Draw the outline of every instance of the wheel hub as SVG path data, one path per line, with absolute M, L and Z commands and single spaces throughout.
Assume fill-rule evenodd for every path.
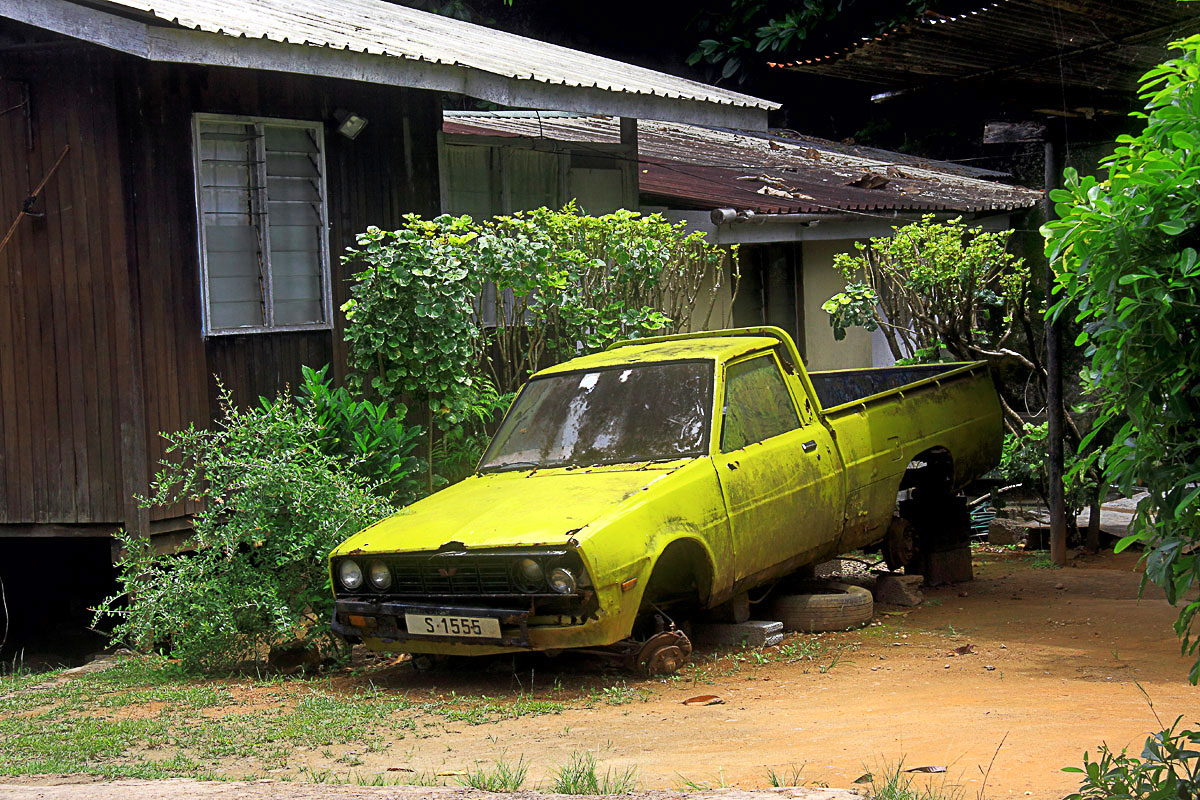
M 638 671 L 647 676 L 669 675 L 681 668 L 692 652 L 691 642 L 683 632 L 677 629 L 656 634 L 646 641 L 639 650 L 635 664 Z

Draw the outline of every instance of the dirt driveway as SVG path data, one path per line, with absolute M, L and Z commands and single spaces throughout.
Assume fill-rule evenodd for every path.
M 946 766 L 947 772 L 926 778 L 934 785 L 975 799 L 994 758 L 986 786 L 987 797 L 1058 798 L 1075 788 L 1075 780 L 1060 771 L 1102 742 L 1139 751 L 1147 733 L 1183 714 L 1190 723 L 1200 718 L 1200 690 L 1186 683 L 1187 665 L 1170 630 L 1174 613 L 1152 586 L 1142 601 L 1137 600 L 1139 574 L 1132 554 L 1083 557 L 1064 570 L 1033 568 L 1030 554 L 978 552 L 975 583 L 926 591 L 926 605 L 916 609 L 880 608 L 879 624 L 860 631 L 822 637 L 819 657 L 791 660 L 785 651 L 728 656 L 669 680 L 629 681 L 624 700 L 480 725 L 450 719 L 379 748 L 329 748 L 292 761 L 286 773 L 302 766 L 310 777 L 326 769 L 358 776 L 401 774 L 458 775 L 475 763 L 526 760 L 531 786 L 538 786 L 576 751 L 591 749 L 606 768 L 635 768 L 642 789 L 760 788 L 770 786 L 769 771 L 792 782 L 850 788 L 867 771 L 878 776 L 895 766 Z M 382 691 L 504 695 L 518 691 L 552 692 L 573 681 L 572 663 L 540 659 L 506 671 L 469 669 L 420 674 L 401 664 L 345 678 L 343 689 L 358 689 L 365 680 Z M 723 704 L 685 707 L 683 700 L 699 694 L 717 695 Z M 36 777 L 17 780 L 23 784 L 48 782 Z M 808 640 L 792 638 L 793 652 Z

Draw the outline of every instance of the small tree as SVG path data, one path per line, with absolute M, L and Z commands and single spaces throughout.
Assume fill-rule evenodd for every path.
M 853 325 L 881 331 L 898 362 L 941 360 L 944 352 L 951 360 L 991 360 L 1002 370 L 1013 364 L 1041 375 L 1045 373 L 1037 357 L 1035 333 L 1029 315 L 1029 272 L 1022 259 L 1006 251 L 1010 232 L 986 232 L 955 219 L 940 224 L 927 214 L 920 221 L 894 228 L 895 234 L 855 243 L 856 253 L 836 255 L 835 263 L 849 283 L 823 305 L 839 341 Z M 1024 425 L 1009 399 L 1002 397 L 1006 421 L 1012 433 L 1020 432 Z
M 1196 654 L 1200 642 L 1193 629 L 1200 603 L 1194 591 L 1200 580 L 1200 328 L 1200 255 L 1200 37 L 1194 36 L 1175 44 L 1183 53 L 1146 74 L 1141 81 L 1145 127 L 1139 135 L 1119 137 L 1116 152 L 1102 163 L 1102 178 L 1082 177 L 1068 169 L 1065 189 L 1052 193 L 1060 219 L 1044 226 L 1047 255 L 1057 267 L 1060 299 L 1049 312 L 1059 316 L 1073 312 L 1084 328 L 1077 341 L 1091 360 L 1083 375 L 1098 423 L 1081 444 L 1085 465 L 1096 464 L 1126 493 L 1145 485 L 1150 495 L 1139 504 L 1131 533 L 1116 546 L 1119 551 L 1137 541 L 1145 545 L 1146 578 L 1161 586 L 1172 604 L 1182 604 L 1175 626 L 1184 654 Z M 1095 430 L 1117 430 L 1109 447 L 1088 453 Z M 1200 657 L 1188 676 L 1194 684 L 1200 679 Z
M 703 233 L 687 231 L 684 223 L 672 225 L 661 217 L 623 210 L 599 217 L 580 215 L 573 203 L 561 210 L 538 209 L 482 222 L 475 246 L 481 284 L 495 289 L 481 304 L 479 339 L 484 345 L 483 361 L 490 377 L 504 391 L 514 391 L 529 373 L 547 361 L 553 362 L 602 349 L 615 339 L 676 332 L 693 325 L 709 326 L 716 299 L 724 284 L 726 263 L 732 267 L 733 294 L 738 281 L 736 250 L 728 251 L 708 243 Z
M 451 474 L 472 467 L 483 441 L 483 427 L 507 406 L 512 394 L 531 373 L 547 363 L 602 349 L 616 339 L 672 332 L 709 318 L 730 260 L 736 288 L 736 253 L 708 244 L 702 235 L 668 223 L 661 216 L 622 211 L 599 217 L 583 216 L 572 203 L 561 210 L 538 209 L 479 223 L 467 217 L 442 216 L 429 221 L 410 215 L 396 232 L 369 228 L 343 258 L 356 271 L 350 299 L 345 305 L 352 386 L 368 387 L 395 404 L 404 398 L 425 405 L 430 422 L 427 448 Z M 435 426 L 442 435 L 437 443 L 432 439 Z

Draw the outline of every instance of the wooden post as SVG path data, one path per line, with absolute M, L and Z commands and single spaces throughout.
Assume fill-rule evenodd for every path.
M 629 117 L 620 117 L 620 142 L 625 148 L 626 167 L 623 171 L 626 177 L 623 188 L 627 207 L 632 210 L 637 210 L 639 204 L 640 184 L 640 167 L 638 143 L 638 119 Z
M 1048 448 L 1047 465 L 1049 483 L 1050 553 L 1052 562 L 1061 566 L 1066 563 L 1066 513 L 1063 481 L 1064 461 L 1063 442 L 1065 430 L 1062 394 L 1061 333 L 1058 322 L 1047 317 L 1045 323 L 1047 383 Z M 1063 134 L 1057 127 L 1044 144 L 1045 187 L 1044 210 L 1047 223 L 1055 218 L 1054 204 L 1049 195 L 1052 190 L 1060 188 L 1062 167 L 1058 141 Z M 1053 264 L 1047 259 L 1045 276 L 1048 308 L 1052 301 L 1050 293 L 1054 285 L 1055 275 Z

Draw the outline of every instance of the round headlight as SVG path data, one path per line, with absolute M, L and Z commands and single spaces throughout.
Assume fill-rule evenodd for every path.
M 556 592 L 562 594 L 569 594 L 574 592 L 577 587 L 577 581 L 571 571 L 563 567 L 556 567 L 550 571 L 548 581 L 551 588 Z
M 338 569 L 339 578 L 341 582 L 347 589 L 354 590 L 360 588 L 363 582 L 363 574 L 361 568 L 355 561 L 347 559 L 341 562 Z
M 375 589 L 382 591 L 388 589 L 392 584 L 392 575 L 388 567 L 383 562 L 375 561 L 369 564 L 368 571 L 368 575 L 370 582 Z
M 513 576 L 517 588 L 524 592 L 533 593 L 543 589 L 545 582 L 545 575 L 541 564 L 532 558 L 521 558 L 514 566 Z

